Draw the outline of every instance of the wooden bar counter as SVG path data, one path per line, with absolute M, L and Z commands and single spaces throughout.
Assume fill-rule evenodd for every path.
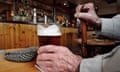
M 0 49 L 6 49 L 10 48 L 8 49 L 17 48 L 23 48 L 33 46 L 39 46 L 39 43 L 37 33 L 37 24 L 17 23 L 13 22 L 15 23 L 9 22 L 0 22 Z M 61 41 L 61 45 L 66 46 L 70 46 L 67 44 L 72 44 L 72 40 L 70 43 L 70 39 L 77 37 L 77 32 L 78 34 L 77 30 L 78 32 L 77 28 L 73 28 L 61 27 L 62 34 Z M 69 35 L 70 33 L 73 34 L 75 35 Z M 76 45 L 71 46 L 73 47 Z

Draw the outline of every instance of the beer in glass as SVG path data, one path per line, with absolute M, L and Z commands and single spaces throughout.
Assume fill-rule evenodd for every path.
M 45 25 L 47 24 L 42 25 L 42 23 L 40 26 L 40 24 L 37 26 L 38 28 L 37 32 L 38 31 L 39 47 L 40 46 L 53 44 L 51 45 L 60 45 L 61 37 L 61 30 L 59 25 L 53 24 L 47 25 L 49 24 Z

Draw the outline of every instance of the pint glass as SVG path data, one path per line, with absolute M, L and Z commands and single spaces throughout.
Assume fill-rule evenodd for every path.
M 44 25 L 40 24 L 37 26 L 38 30 L 37 29 L 38 33 L 39 45 L 39 46 L 52 44 L 53 45 L 60 45 L 61 37 L 61 31 L 60 26 L 59 26 L 55 24 Z

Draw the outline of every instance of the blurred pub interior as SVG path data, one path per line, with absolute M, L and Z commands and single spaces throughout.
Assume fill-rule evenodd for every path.
M 80 3 L 93 2 L 98 10 L 97 9 L 97 14 L 101 17 L 112 17 L 117 14 L 120 13 L 120 0 L 55 0 L 55 5 L 53 1 L 54 0 L 0 0 L 0 50 L 4 49 L 23 48 L 29 47 L 32 46 L 39 46 L 39 44 L 37 34 L 37 24 L 44 23 L 44 15 L 47 15 L 48 19 L 48 23 L 54 22 L 53 21 L 53 15 L 54 15 L 53 11 L 54 7 L 56 11 L 55 17 L 56 19 L 56 23 L 61 25 L 62 36 L 61 39 L 61 45 L 69 47 L 72 51 L 78 54 L 80 53 L 80 46 L 79 44 L 74 42 L 74 39 L 77 39 L 79 35 L 78 32 L 78 27 L 75 17 L 74 19 L 75 7 Z M 95 33 L 94 28 L 88 27 L 88 36 L 93 35 L 91 34 L 95 35 Z M 33 22 L 34 15 L 34 11 L 36 14 L 36 23 Z M 35 12 L 34 10 L 35 8 Z

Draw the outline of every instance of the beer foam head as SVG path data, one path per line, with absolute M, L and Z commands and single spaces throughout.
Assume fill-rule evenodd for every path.
M 42 26 L 44 25 L 37 25 L 37 32 L 39 36 L 61 36 L 61 34 L 60 27 L 54 24 L 47 27 Z

